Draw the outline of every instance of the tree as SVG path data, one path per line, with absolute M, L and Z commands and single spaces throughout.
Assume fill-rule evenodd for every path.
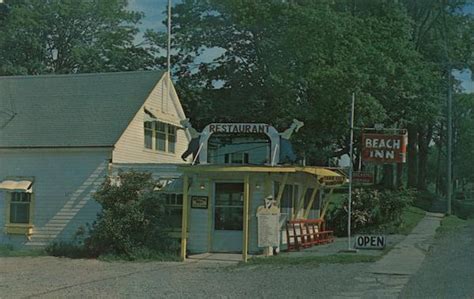
M 434 76 L 428 77 L 425 71 L 423 88 L 418 95 L 417 103 L 408 115 L 407 124 L 409 131 L 409 155 L 408 186 L 416 186 L 420 189 L 426 189 L 427 163 L 428 159 L 429 145 L 432 141 L 433 134 L 442 135 L 435 132 L 436 128 L 447 128 L 438 123 L 444 120 L 444 100 L 447 88 L 448 77 L 453 75 L 448 72 L 448 69 L 462 69 L 474 66 L 474 19 L 470 16 L 462 13 L 462 9 L 468 1 L 458 0 L 446 0 L 410 1 L 402 1 L 412 21 L 412 42 L 416 50 L 421 56 L 423 62 L 428 65 L 431 72 Z M 459 84 L 454 79 L 454 85 Z
M 153 58 L 147 50 L 136 43 L 135 38 L 138 31 L 136 26 L 143 16 L 143 14 L 126 10 L 127 0 L 106 0 L 102 1 L 90 0 L 5 0 L 6 4 L 0 12 L 0 28 L 2 32 L 0 36 L 0 75 L 59 73 L 70 73 L 124 71 L 146 69 L 153 63 Z
M 391 125 L 405 114 L 397 99 L 405 99 L 417 92 L 419 86 L 414 79 L 418 74 L 413 62 L 419 58 L 410 43 L 409 20 L 401 7 L 388 3 L 376 4 L 378 14 L 369 12 L 355 14 L 335 1 L 292 1 L 288 3 L 277 1 L 252 1 L 226 2 L 207 0 L 189 0 L 175 6 L 173 18 L 176 55 L 172 59 L 178 67 L 174 68 L 181 94 L 189 95 L 192 99 L 184 100 L 191 116 L 203 123 L 211 121 L 241 121 L 256 120 L 269 122 L 278 127 L 284 127 L 292 117 L 301 118 L 306 124 L 295 142 L 304 150 L 311 163 L 325 163 L 329 157 L 341 155 L 348 152 L 348 118 L 351 92 L 358 92 L 357 126 L 370 126 L 376 122 L 385 122 Z M 205 49 L 215 49 L 219 53 L 213 60 L 197 63 Z M 163 36 L 149 32 L 149 37 L 159 49 L 163 42 Z
M 454 171 L 454 178 L 459 179 L 463 188 L 466 181 L 474 182 L 474 162 L 471 155 L 474 153 L 474 94 L 459 94 L 454 99 L 455 104 L 454 107 L 454 131 L 454 161 L 453 165 Z

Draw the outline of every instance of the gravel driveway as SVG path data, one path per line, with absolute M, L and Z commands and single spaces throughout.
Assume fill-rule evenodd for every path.
M 152 297 L 167 298 L 276 298 L 330 297 L 336 290 L 341 291 L 349 289 L 355 276 L 365 269 L 368 264 L 329 265 L 316 267 L 292 266 L 288 267 L 270 266 L 236 266 L 220 267 L 191 263 L 163 263 L 155 262 L 143 263 L 121 262 L 103 262 L 95 260 L 77 260 L 49 257 L 37 257 L 33 258 L 0 258 L 0 298 L 23 298 L 31 297 L 50 298 L 65 297 L 136 298 Z

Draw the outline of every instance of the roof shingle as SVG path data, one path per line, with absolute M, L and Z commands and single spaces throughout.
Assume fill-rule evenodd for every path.
M 143 71 L 136 72 L 60 75 L 0 77 L 0 147 L 63 147 L 86 146 L 113 146 L 163 75 L 162 71 Z

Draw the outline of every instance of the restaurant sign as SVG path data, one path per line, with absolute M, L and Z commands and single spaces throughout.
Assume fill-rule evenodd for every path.
M 254 123 L 214 123 L 209 125 L 209 133 L 238 133 L 243 134 L 248 133 L 252 133 L 256 134 L 261 133 L 268 134 L 270 126 L 266 124 Z
M 396 135 L 392 134 L 366 133 L 362 133 L 362 159 L 365 161 L 379 163 L 406 163 L 407 134 L 400 134 Z

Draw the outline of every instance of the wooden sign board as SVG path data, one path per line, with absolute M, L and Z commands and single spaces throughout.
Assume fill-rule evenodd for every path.
M 208 197 L 206 196 L 192 196 L 191 199 L 191 208 L 200 209 L 207 209 L 208 207 Z
M 374 177 L 373 173 L 365 171 L 354 171 L 352 175 L 352 182 L 354 183 L 358 183 L 373 184 L 374 182 Z
M 279 239 L 280 225 L 279 221 L 280 217 L 280 210 L 276 207 L 272 207 L 268 209 L 262 206 L 257 209 L 257 220 L 258 242 L 258 247 L 266 247 L 279 246 Z
M 366 133 L 362 133 L 362 157 L 363 161 L 378 163 L 406 163 L 406 152 L 408 139 L 407 138 L 407 134 L 400 134 L 396 135 L 392 134 Z

